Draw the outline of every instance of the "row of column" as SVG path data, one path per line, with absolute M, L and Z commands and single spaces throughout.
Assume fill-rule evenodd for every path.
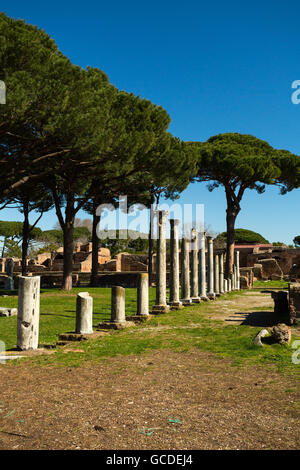
M 204 233 L 199 234 L 194 228 L 192 231 L 192 238 L 190 241 L 183 237 L 181 247 L 181 299 L 180 295 L 179 245 L 178 227 L 180 219 L 170 219 L 171 234 L 170 241 L 170 292 L 169 301 L 167 304 L 166 291 L 166 222 L 167 211 L 158 211 L 158 232 L 157 255 L 156 278 L 156 304 L 153 308 L 151 313 L 166 313 L 170 308 L 174 310 L 179 309 L 186 305 L 193 303 L 198 303 L 202 300 L 214 299 L 218 296 L 230 291 L 240 289 L 239 262 L 239 251 L 235 252 L 235 263 L 233 267 L 233 271 L 229 279 L 224 279 L 224 253 L 214 253 L 212 237 L 206 237 Z M 205 238 L 207 241 L 208 250 L 207 254 L 208 264 L 206 272 Z M 191 256 L 191 268 L 190 265 L 190 248 L 192 253 Z

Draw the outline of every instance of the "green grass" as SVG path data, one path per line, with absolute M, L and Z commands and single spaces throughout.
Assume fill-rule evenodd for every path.
M 211 312 L 212 302 L 205 302 L 187 307 L 179 311 L 171 311 L 166 314 L 153 317 L 150 321 L 143 325 L 119 331 L 115 331 L 107 336 L 77 344 L 76 348 L 85 351 L 81 353 L 72 352 L 64 353 L 60 347 L 54 354 L 33 357 L 25 360 L 37 365 L 50 365 L 74 367 L 80 366 L 84 361 L 100 361 L 107 357 L 119 355 L 142 354 L 155 349 L 169 349 L 177 351 L 187 351 L 195 348 L 216 354 L 219 358 L 231 358 L 235 366 L 250 365 L 262 365 L 266 367 L 275 366 L 280 372 L 289 374 L 300 378 L 300 366 L 291 362 L 292 349 L 288 346 L 274 345 L 265 345 L 262 349 L 253 345 L 253 338 L 262 327 L 253 327 L 246 325 L 227 325 L 222 321 L 209 319 L 206 313 Z M 54 289 L 43 289 L 41 293 L 40 344 L 57 342 L 58 334 L 74 330 L 75 322 L 76 293 L 85 289 L 76 288 L 69 293 Z M 110 318 L 110 289 L 93 288 L 86 289 L 94 297 L 94 327 L 102 320 Z M 7 350 L 16 346 L 16 317 L 8 318 L 2 317 L 0 321 L 0 339 L 6 343 Z M 126 315 L 134 314 L 136 310 L 136 289 L 126 289 Z M 17 295 L 1 298 L 1 306 L 8 307 L 17 307 Z M 244 292 L 232 292 L 213 302 L 216 312 L 223 299 L 233 299 L 237 296 L 244 295 Z M 155 289 L 150 289 L 150 306 L 155 303 Z
M 288 282 L 283 280 L 278 280 L 274 281 L 270 280 L 266 281 L 256 280 L 258 281 L 254 281 L 253 286 L 255 288 L 278 288 L 287 289 L 288 287 Z

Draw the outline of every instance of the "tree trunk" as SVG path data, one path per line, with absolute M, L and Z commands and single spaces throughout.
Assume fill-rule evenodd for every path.
M 97 285 L 98 265 L 99 239 L 97 235 L 97 226 L 100 222 L 100 216 L 97 216 L 96 213 L 97 205 L 95 201 L 93 201 L 93 216 L 92 237 L 92 267 L 90 285 L 94 287 Z
M 62 290 L 72 290 L 72 282 L 73 260 L 73 249 L 74 223 L 75 219 L 74 208 L 74 196 L 71 194 L 67 201 L 65 220 L 63 231 L 64 231 L 64 254 L 63 273 L 63 277 Z
M 23 204 L 24 218 L 22 233 L 22 260 L 21 264 L 22 270 L 22 276 L 26 276 L 27 274 L 27 257 L 28 253 L 29 235 L 29 203 L 27 199 Z
M 3 245 L 2 250 L 2 258 L 4 258 L 6 243 L 6 237 L 4 237 Z
M 227 243 L 226 256 L 225 273 L 225 277 L 227 280 L 232 272 L 232 268 L 234 261 L 234 256 L 235 234 L 235 223 L 238 212 L 234 206 L 228 205 L 226 213 L 227 235 Z

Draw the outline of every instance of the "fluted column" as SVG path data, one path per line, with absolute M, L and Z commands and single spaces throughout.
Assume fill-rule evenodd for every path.
M 220 280 L 220 294 L 224 294 L 224 253 L 220 253 L 222 254 L 219 254 L 219 268 L 220 276 L 219 274 Z
M 208 294 L 207 294 L 209 299 L 215 299 L 214 284 L 214 269 L 213 248 L 213 237 L 209 236 L 207 237 L 208 243 Z
M 179 299 L 180 293 L 179 267 L 179 249 L 178 226 L 181 220 L 177 219 L 170 219 L 171 232 L 170 245 L 170 291 L 169 304 L 172 310 L 176 310 L 182 308 L 182 304 Z
M 236 251 L 235 253 L 235 257 L 236 275 L 236 289 L 239 290 L 240 290 L 240 270 L 239 251 Z
M 157 211 L 158 217 L 158 233 L 157 254 L 156 261 L 157 259 L 156 272 L 156 304 L 152 310 L 152 314 L 166 313 L 170 309 L 166 302 L 166 217 L 169 211 Z
M 215 294 L 216 296 L 220 296 L 220 289 L 219 270 L 219 256 L 220 255 L 216 254 L 214 256 L 214 288 Z
M 205 232 L 199 234 L 199 245 L 200 245 L 198 254 L 199 258 L 199 293 L 201 300 L 208 300 L 207 294 L 206 281 L 206 265 L 205 244 Z
M 193 303 L 200 303 L 199 290 L 199 288 L 198 283 L 199 285 L 198 276 L 198 234 L 197 232 L 194 228 L 192 231 L 192 237 L 191 250 L 192 248 L 191 259 L 192 263 L 191 270 L 191 298 Z
M 183 237 L 182 239 L 181 252 L 181 256 L 182 260 L 181 264 L 182 268 L 181 283 L 181 300 L 183 305 L 188 305 L 192 303 L 190 295 L 190 270 L 189 255 L 189 251 L 190 245 L 189 240 Z

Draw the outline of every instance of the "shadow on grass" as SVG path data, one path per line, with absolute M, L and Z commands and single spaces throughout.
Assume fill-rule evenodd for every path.
M 244 313 L 248 317 L 240 324 L 258 327 L 270 327 L 275 325 L 278 324 L 278 319 L 274 314 L 274 312 L 270 311 L 254 311 L 256 312 Z

